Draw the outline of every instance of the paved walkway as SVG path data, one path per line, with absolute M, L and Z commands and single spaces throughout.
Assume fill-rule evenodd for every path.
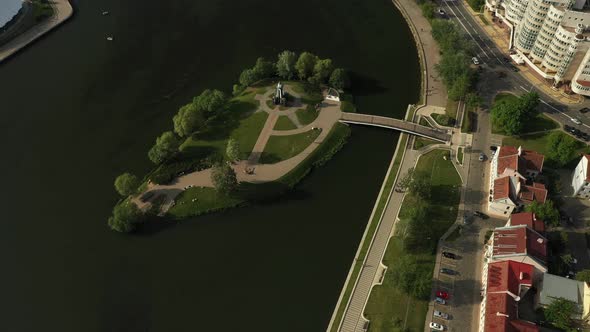
M 260 101 L 260 111 L 268 112 L 269 116 L 248 159 L 232 165 L 237 177 L 238 182 L 263 183 L 277 180 L 292 170 L 313 152 L 325 139 L 334 125 L 341 118 L 340 103 L 332 101 L 324 100 L 321 104 L 318 117 L 311 123 L 296 129 L 284 131 L 277 131 L 273 130 L 276 120 L 287 112 L 295 112 L 296 109 L 282 111 L 277 108 L 271 110 L 266 103 L 265 97 L 257 94 L 256 99 Z M 304 150 L 296 156 L 274 164 L 259 164 L 259 158 L 271 136 L 287 136 L 309 131 L 311 130 L 320 130 L 321 132 L 315 140 Z M 172 184 L 164 185 L 149 185 L 147 191 L 155 193 L 152 197 L 163 195 L 167 198 L 161 206 L 164 213 L 172 204 L 174 200 L 187 186 L 202 187 L 214 187 L 211 178 L 211 169 L 200 170 L 177 178 Z M 134 201 L 141 210 L 148 207 L 150 202 L 143 203 L 137 197 Z M 246 174 L 246 168 L 253 169 L 253 174 Z
M 73 9 L 68 0 L 54 0 L 52 1 L 55 11 L 55 15 L 52 17 L 36 25 L 22 34 L 0 47 L 0 63 L 29 44 L 70 18 L 73 13 Z
M 372 115 L 355 113 L 342 113 L 341 122 L 390 128 L 417 135 L 443 142 L 447 142 L 451 140 L 451 135 L 448 134 L 447 130 L 429 127 L 398 119 Z

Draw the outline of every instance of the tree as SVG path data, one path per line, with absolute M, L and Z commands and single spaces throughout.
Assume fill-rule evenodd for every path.
M 205 121 L 203 111 L 198 109 L 195 103 L 191 103 L 183 106 L 179 109 L 178 113 L 173 117 L 174 131 L 181 137 L 188 136 L 204 127 Z
M 276 66 L 277 73 L 281 79 L 292 79 L 295 75 L 295 64 L 297 60 L 296 53 L 286 50 L 279 54 L 277 59 Z
M 504 131 L 508 135 L 513 135 L 520 134 L 523 130 L 526 124 L 536 116 L 538 112 L 537 107 L 539 103 L 539 95 L 533 91 L 522 96 L 515 100 L 505 100 L 497 103 L 493 106 L 491 111 L 492 117 L 492 121 Z
M 345 69 L 340 68 L 336 68 L 332 73 L 329 80 L 329 84 L 333 87 L 337 89 L 342 90 L 350 88 L 350 79 L 348 73 Z
M 426 200 L 430 198 L 431 192 L 431 184 L 427 175 L 423 173 L 414 173 L 412 177 L 412 181 L 410 183 L 408 187 L 409 192 L 414 195 Z
M 532 212 L 535 213 L 536 217 L 544 221 L 548 225 L 556 226 L 559 225 L 559 211 L 555 207 L 553 201 L 550 200 L 546 200 L 545 203 L 541 203 L 534 201 L 530 204 L 526 206 L 525 210 L 528 212 Z
M 216 190 L 220 193 L 227 195 L 237 188 L 238 183 L 235 171 L 231 167 L 228 163 L 223 163 L 215 166 L 212 171 L 212 181 Z
M 448 90 L 448 95 L 451 99 L 456 101 L 465 96 L 470 89 L 472 84 L 472 76 L 468 71 L 455 79 L 451 86 Z
M 553 300 L 544 310 L 544 314 L 547 320 L 552 323 L 552 325 L 560 329 L 565 330 L 569 330 L 572 326 L 572 320 L 571 316 L 575 313 L 576 309 L 576 304 L 566 299 L 562 298 L 558 298 Z
M 193 99 L 193 103 L 197 109 L 203 111 L 208 119 L 212 116 L 217 114 L 223 110 L 227 101 L 227 97 L 222 91 L 206 89 L 198 96 Z
M 327 80 L 330 76 L 333 70 L 333 66 L 332 61 L 331 59 L 323 59 L 319 60 L 319 58 L 315 63 L 313 71 L 314 73 L 314 77 L 317 82 L 322 83 L 326 82 Z
M 125 197 L 130 195 L 134 193 L 137 189 L 139 185 L 139 179 L 135 175 L 128 173 L 123 173 L 116 178 L 114 185 L 116 190 L 121 196 Z
M 166 131 L 161 136 L 156 139 L 156 144 L 148 151 L 148 156 L 151 161 L 156 164 L 160 164 L 165 161 L 171 158 L 178 150 L 180 143 L 176 136 L 170 131 Z
M 588 283 L 590 283 L 590 269 L 585 269 L 576 273 L 576 277 L 575 275 L 576 280 L 581 281 Z
M 577 144 L 576 140 L 569 136 L 562 133 L 558 131 L 554 131 L 549 135 L 548 140 L 549 150 L 548 148 L 547 154 L 548 158 L 554 162 L 558 167 L 562 167 L 570 161 L 575 156 Z
M 256 82 L 256 78 L 257 78 L 255 73 L 254 70 L 249 68 L 250 69 L 246 69 L 240 74 L 239 81 L 240 85 L 243 87 L 247 87 L 251 85 Z
M 236 161 L 240 159 L 240 152 L 239 143 L 234 138 L 230 138 L 228 141 L 226 149 L 226 154 L 229 160 L 233 162 L 234 161 Z
M 403 177 L 398 180 L 397 185 L 398 189 L 402 190 L 406 190 L 409 186 L 412 180 L 414 169 L 412 166 L 411 168 L 409 168 L 407 172 Z
M 256 62 L 255 66 L 253 67 L 253 71 L 257 81 L 268 78 L 273 76 L 275 72 L 275 64 L 270 61 L 266 61 L 263 57 L 259 57 Z
M 133 202 L 128 201 L 124 201 L 121 203 L 116 205 L 113 209 L 113 215 L 108 220 L 108 224 L 111 229 L 120 232 L 125 232 L 125 233 L 133 231 L 138 223 L 142 221 L 142 213 Z
M 296 70 L 298 75 L 300 79 L 304 80 L 312 76 L 315 65 L 317 61 L 317 56 L 314 55 L 308 52 L 303 52 L 299 57 L 295 65 Z

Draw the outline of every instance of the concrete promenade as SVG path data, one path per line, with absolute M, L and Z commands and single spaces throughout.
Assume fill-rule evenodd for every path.
M 364 310 L 373 286 L 381 284 L 387 268 L 382 263 L 388 242 L 395 229 L 397 218 L 403 199 L 403 194 L 391 190 L 388 201 L 373 237 L 369 238 L 363 237 L 359 246 L 359 251 L 365 241 L 371 241 L 366 257 L 355 257 L 355 258 L 329 325 L 327 331 L 358 332 L 365 332 L 368 328 L 369 322 L 364 316 Z M 393 2 L 407 22 L 415 41 L 423 72 L 422 79 L 423 104 L 416 109 L 416 114 L 431 113 L 447 104 L 447 98 L 446 88 L 436 73 L 435 66 L 440 60 L 440 49 L 432 37 L 430 24 L 422 15 L 420 8 L 414 0 L 393 0 Z M 405 174 L 410 167 L 414 167 L 421 155 L 443 145 L 434 145 L 418 151 L 410 149 L 413 140 L 409 138 L 405 146 L 398 146 L 398 153 L 404 153 L 400 167 L 394 182 L 394 187 L 399 174 Z M 356 260 L 364 260 L 361 270 L 356 280 L 350 280 Z M 454 132 L 451 139 L 453 143 L 464 140 L 459 132 Z M 352 287 L 351 295 L 347 303 L 343 303 L 343 295 L 349 287 Z M 340 306 L 346 306 L 341 320 L 336 320 Z M 372 215 L 366 228 L 371 227 Z M 376 204 L 378 204 L 382 193 L 380 193 Z M 415 116 L 411 119 L 415 121 Z
M 52 2 L 55 12 L 54 16 L 41 22 L 41 23 L 34 26 L 30 29 L 19 35 L 11 41 L 0 47 L 0 62 L 2 62 L 40 37 L 56 27 L 71 17 L 73 13 L 73 9 L 68 0 L 53 0 Z

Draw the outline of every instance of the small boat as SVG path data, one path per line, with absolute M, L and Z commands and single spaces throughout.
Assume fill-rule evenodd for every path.
M 112 36 L 108 36 L 106 39 L 109 41 L 113 41 L 113 37 Z
M 109 15 L 109 11 L 103 11 L 102 14 L 104 16 Z

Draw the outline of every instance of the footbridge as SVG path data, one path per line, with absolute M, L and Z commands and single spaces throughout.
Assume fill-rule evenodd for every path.
M 340 122 L 363 125 L 373 126 L 387 128 L 397 130 L 411 134 L 428 138 L 437 141 L 445 143 L 451 141 L 451 135 L 446 130 L 435 128 L 425 126 L 403 120 L 387 117 L 364 114 L 342 112 Z

